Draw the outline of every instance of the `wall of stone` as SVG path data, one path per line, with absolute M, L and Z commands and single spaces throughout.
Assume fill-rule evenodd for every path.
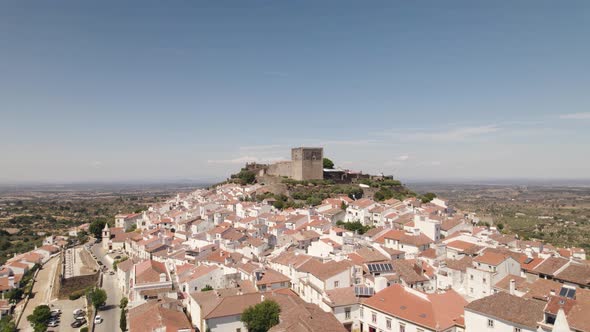
M 276 176 L 284 176 L 291 177 L 292 175 L 292 162 L 290 161 L 281 161 L 283 162 L 279 162 L 269 165 L 266 174 Z

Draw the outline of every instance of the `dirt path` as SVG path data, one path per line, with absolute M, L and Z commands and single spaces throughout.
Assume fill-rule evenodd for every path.
M 83 275 L 96 273 L 94 272 L 99 269 L 98 265 L 97 264 L 88 251 L 84 248 L 80 248 L 78 252 L 79 252 L 80 261 L 84 264 L 83 265 L 80 269 L 80 274 Z

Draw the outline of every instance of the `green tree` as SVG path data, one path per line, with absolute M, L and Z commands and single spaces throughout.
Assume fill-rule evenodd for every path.
M 127 330 L 126 313 L 126 311 L 128 310 L 124 309 L 122 311 L 121 309 L 120 324 L 120 328 L 123 332 Z
M 130 228 L 126 230 L 127 233 L 136 231 L 137 229 L 137 224 L 132 224 Z
M 438 196 L 435 195 L 437 194 L 432 193 L 428 192 L 430 193 L 423 194 L 421 199 L 423 203 L 427 203 L 431 201 Z
M 86 243 L 88 239 L 88 233 L 85 231 L 80 231 L 77 233 L 77 237 L 78 243 Z
M 8 315 L 4 315 L 0 321 L 0 332 L 16 332 L 16 326 L 14 321 L 12 320 L 12 316 Z
M 96 220 L 89 225 L 89 231 L 94 237 L 98 239 L 102 238 L 102 231 L 107 223 L 106 220 L 100 219 Z
M 106 291 L 102 289 L 96 287 L 92 289 L 87 293 L 87 296 L 94 307 L 98 312 L 98 310 L 99 306 L 100 307 L 106 303 L 107 297 Z
M 7 294 L 7 296 L 10 300 L 17 301 L 21 300 L 22 298 L 23 293 L 24 293 L 22 288 L 13 288 L 15 289 L 11 289 Z
M 248 332 L 267 332 L 272 327 L 279 323 L 280 307 L 275 301 L 270 300 L 266 300 L 254 306 L 249 307 L 241 314 L 241 321 L 246 325 Z
M 213 290 L 213 287 L 207 284 L 206 286 L 201 289 L 202 292 L 206 291 L 210 291 Z
M 128 304 L 128 298 L 124 297 L 122 299 L 121 297 L 120 304 L 120 308 L 124 310 L 124 308 L 125 310 Z
M 47 330 L 46 324 L 51 317 L 51 311 L 48 305 L 39 305 L 34 309 L 33 313 L 26 317 L 28 321 L 29 321 L 35 332 L 43 332 Z
M 345 201 L 342 201 L 341 204 L 340 208 L 343 210 L 346 210 L 348 206 Z
M 333 169 L 334 167 L 334 162 L 327 158 L 323 158 L 323 168 L 328 169 Z
M 250 184 L 254 183 L 256 180 L 256 175 L 254 172 L 246 170 L 247 169 L 243 169 L 238 173 L 232 176 L 232 178 L 236 178 L 240 181 L 238 182 L 243 185 Z

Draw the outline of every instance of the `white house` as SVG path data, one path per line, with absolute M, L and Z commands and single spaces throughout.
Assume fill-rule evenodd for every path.
M 493 286 L 508 275 L 520 276 L 520 263 L 511 257 L 500 253 L 489 251 L 485 251 L 482 255 L 473 259 L 472 266 L 467 268 L 467 295 L 473 298 L 479 299 L 493 294 Z
M 423 332 L 430 331 L 434 332 L 461 331 L 462 329 L 457 322 L 463 313 L 463 308 L 467 303 L 460 295 L 452 290 L 442 293 L 427 294 L 398 284 L 394 284 L 382 290 L 366 300 L 361 304 L 359 316 L 363 331 L 374 332 L 389 331 L 412 332 Z
M 542 321 L 545 302 L 532 299 L 527 299 L 523 298 L 503 292 L 502 292 L 476 300 L 468 304 L 465 308 L 465 332 L 495 331 L 504 332 L 533 332 L 537 331 L 537 322 Z

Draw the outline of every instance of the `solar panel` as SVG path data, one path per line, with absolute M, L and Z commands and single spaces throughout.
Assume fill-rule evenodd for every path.
M 566 287 L 562 287 L 559 294 L 560 296 L 568 298 L 573 299 L 575 298 L 576 290 L 575 288 Z
M 358 296 L 372 296 L 374 293 L 374 289 L 370 287 L 356 286 L 354 287 L 355 295 Z
M 392 264 L 388 263 L 369 263 L 371 264 L 367 264 L 367 268 L 368 268 L 370 273 L 376 273 L 389 272 L 393 271 L 393 269 Z
M 526 264 L 528 264 L 532 262 L 534 260 L 532 258 L 528 258 L 523 262 Z

